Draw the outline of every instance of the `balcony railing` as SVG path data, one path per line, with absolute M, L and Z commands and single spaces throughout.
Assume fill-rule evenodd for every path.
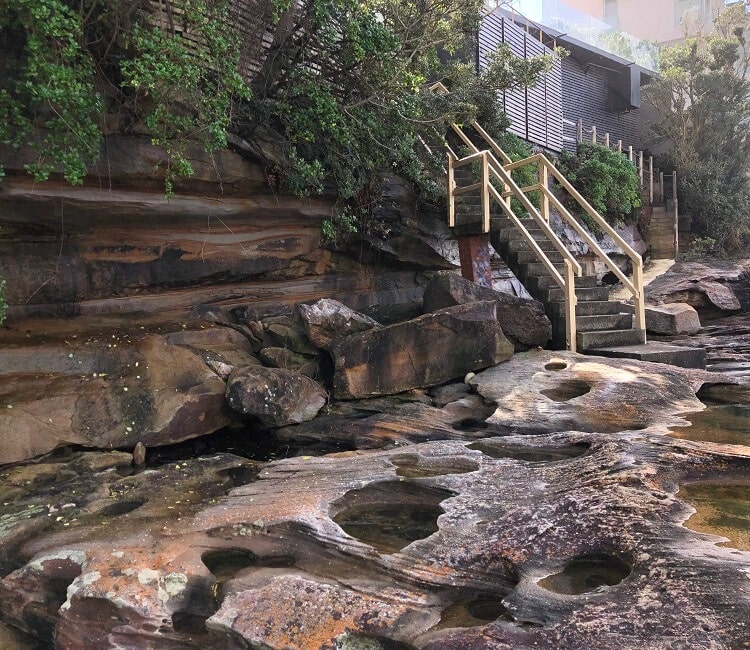
M 658 48 L 655 44 L 639 39 L 632 35 L 618 30 L 612 26 L 571 7 L 559 0 L 508 0 L 507 8 L 517 13 L 524 18 L 545 27 L 551 28 L 568 36 L 635 63 L 649 70 L 659 71 Z

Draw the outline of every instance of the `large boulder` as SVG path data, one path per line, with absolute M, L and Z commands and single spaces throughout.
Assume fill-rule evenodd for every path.
M 647 332 L 662 335 L 695 334 L 702 328 L 697 311 L 688 304 L 680 303 L 669 303 L 657 306 L 647 305 L 645 311 Z
M 665 273 L 652 281 L 646 288 L 647 301 L 654 303 L 671 303 L 680 302 L 689 304 L 697 310 L 701 320 L 715 318 L 750 309 L 750 259 L 737 262 L 712 262 L 711 265 L 700 263 L 677 263 Z
M 109 338 L 71 339 L 65 343 L 5 347 L 0 376 L 0 463 L 12 463 L 47 453 L 60 446 L 73 444 L 93 448 L 133 448 L 138 441 L 148 446 L 169 444 L 211 433 L 230 424 L 234 418 L 224 401 L 225 383 L 200 357 L 186 347 L 171 344 L 165 336 L 147 335 L 137 339 L 119 335 Z
M 297 307 L 308 336 L 313 343 L 319 347 L 328 350 L 333 342 L 344 337 L 358 332 L 372 329 L 381 326 L 377 321 L 348 307 L 337 300 L 329 299 L 322 299 L 311 305 L 301 304 Z
M 239 413 L 253 416 L 269 427 L 280 427 L 292 424 L 298 424 L 314 418 L 327 401 L 327 395 L 324 389 L 316 382 L 300 373 L 291 370 L 252 366 L 235 370 L 227 380 L 226 397 L 230 406 Z
M 337 341 L 331 348 L 335 366 L 334 383 L 334 397 L 346 399 L 397 393 L 413 388 L 436 385 L 473 371 L 497 364 L 510 358 L 513 353 L 513 346 L 504 335 L 497 319 L 495 301 L 485 301 L 459 305 L 405 322 L 358 333 Z
M 482 287 L 451 272 L 442 272 L 435 274 L 425 290 L 424 301 L 424 312 L 433 312 L 451 306 L 486 300 L 494 300 L 497 306 L 497 317 L 504 334 L 514 345 L 516 350 L 520 351 L 539 346 L 544 347 L 551 336 L 551 324 L 541 303 L 531 298 L 524 298 L 496 291 L 486 287 Z

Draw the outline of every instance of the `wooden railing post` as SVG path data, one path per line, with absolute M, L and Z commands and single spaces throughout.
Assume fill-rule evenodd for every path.
M 634 152 L 633 147 L 631 144 L 628 148 L 628 158 L 630 163 L 634 165 Z
M 577 298 L 575 293 L 574 276 L 574 272 L 573 267 L 570 261 L 566 259 L 564 263 L 565 276 L 564 274 L 565 286 L 564 290 L 565 296 L 565 316 L 566 338 L 566 348 L 572 352 L 576 352 L 577 348 L 576 308 Z
M 604 139 L 604 145 L 608 148 L 610 148 L 610 134 L 609 132 L 605 132 Z
M 546 165 L 544 165 L 542 160 L 539 161 L 538 174 L 539 183 L 542 188 L 548 188 L 549 184 L 549 174 Z M 541 213 L 544 220 L 548 223 L 550 214 L 549 209 L 549 200 L 545 192 L 541 191 Z
M 489 178 L 489 165 L 488 152 L 484 151 L 482 155 L 482 200 L 483 222 L 483 233 L 490 233 L 490 206 L 489 187 L 490 183 Z
M 595 125 L 592 125 L 592 130 L 591 143 L 596 145 L 597 141 L 597 130 Z
M 583 122 L 582 118 L 579 118 L 577 122 L 577 144 L 579 144 L 583 142 Z
M 621 153 L 622 153 L 623 148 L 622 139 L 618 140 L 618 152 Z
M 673 181 L 673 193 L 674 215 L 674 237 L 675 259 L 677 259 L 679 248 L 679 211 L 678 202 L 677 179 L 677 172 L 673 171 L 672 175 Z
M 649 204 L 653 206 L 654 198 L 654 175 L 653 156 L 649 156 Z
M 451 228 L 455 227 L 455 202 L 454 189 L 455 185 L 454 176 L 453 156 L 448 153 L 447 180 L 448 212 L 448 224 Z
M 638 155 L 638 172 L 639 176 L 640 186 L 643 187 L 644 179 L 644 156 L 643 151 L 640 151 Z
M 664 184 L 664 172 L 660 171 L 659 176 L 659 205 L 663 205 L 665 201 Z
M 645 300 L 643 281 L 643 267 L 642 262 L 633 264 L 633 284 L 635 289 L 634 296 L 634 306 L 636 325 L 636 329 L 640 331 L 642 339 L 642 343 L 646 342 Z

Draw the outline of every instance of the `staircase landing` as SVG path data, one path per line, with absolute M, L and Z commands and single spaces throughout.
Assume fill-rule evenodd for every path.
M 704 348 L 680 346 L 659 342 L 650 341 L 645 344 L 604 347 L 592 349 L 582 349 L 583 354 L 588 354 L 614 358 L 627 358 L 658 363 L 664 363 L 685 368 L 706 369 L 706 353 Z

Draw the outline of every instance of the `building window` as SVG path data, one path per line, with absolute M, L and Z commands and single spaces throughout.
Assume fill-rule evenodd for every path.
M 619 28 L 618 0 L 604 0 L 604 21 L 609 25 L 615 28 Z

